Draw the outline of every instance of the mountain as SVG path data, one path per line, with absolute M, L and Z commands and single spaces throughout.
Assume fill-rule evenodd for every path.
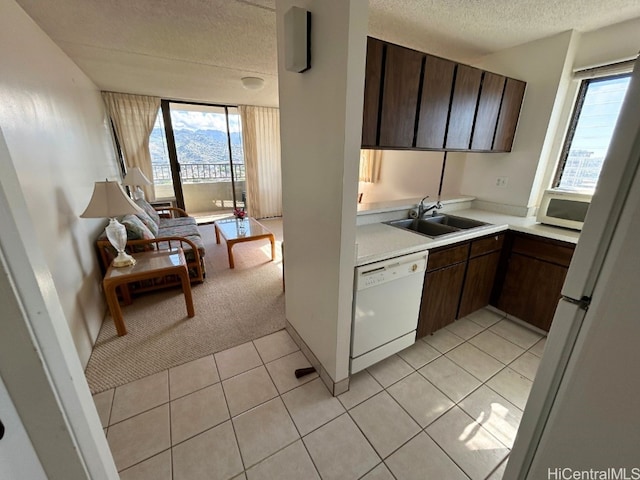
M 204 164 L 229 163 L 227 132 L 216 130 L 184 130 L 174 130 L 178 159 L 181 164 Z M 156 127 L 150 134 L 150 151 L 153 164 L 168 164 L 169 162 L 164 131 Z M 241 132 L 232 132 L 230 136 L 234 164 L 244 163 L 244 158 Z

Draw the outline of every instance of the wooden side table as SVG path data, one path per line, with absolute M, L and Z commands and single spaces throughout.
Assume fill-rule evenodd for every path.
M 276 259 L 275 248 L 275 236 L 262 224 L 252 218 L 247 218 L 243 221 L 235 218 L 214 221 L 214 227 L 216 239 L 216 243 L 220 245 L 220 235 L 225 239 L 227 247 L 229 264 L 230 270 L 235 267 L 232 247 L 237 243 L 268 239 L 271 245 L 271 252 L 272 260 Z
M 103 287 L 108 305 L 115 324 L 118 336 L 122 336 L 127 333 L 116 292 L 117 286 L 122 286 L 123 299 L 125 304 L 131 304 L 131 299 L 126 284 L 136 281 L 152 279 L 169 275 L 176 275 L 180 277 L 182 288 L 184 294 L 188 317 L 195 316 L 191 288 L 187 266 L 183 251 L 179 247 L 168 250 L 160 250 L 138 253 L 132 255 L 136 260 L 136 264 L 128 267 L 115 268 L 112 264 L 108 269 L 103 280 Z

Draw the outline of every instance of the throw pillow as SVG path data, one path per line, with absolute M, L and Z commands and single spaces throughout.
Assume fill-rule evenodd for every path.
M 135 199 L 135 203 L 146 212 L 155 223 L 159 226 L 160 218 L 158 213 L 145 199 L 141 198 L 136 200 Z
M 159 227 L 157 223 L 153 221 L 153 220 L 146 211 L 142 210 L 141 212 L 136 213 L 136 215 L 142 222 L 151 232 L 154 236 L 158 236 Z
M 128 240 L 147 239 L 152 239 L 156 237 L 144 224 L 137 215 L 125 215 L 120 221 L 125 227 L 127 231 L 127 236 Z

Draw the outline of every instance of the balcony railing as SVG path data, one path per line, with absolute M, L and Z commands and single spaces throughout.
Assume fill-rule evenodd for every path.
M 231 182 L 231 165 L 227 164 L 180 164 L 182 183 L 200 183 Z M 154 184 L 159 185 L 171 183 L 172 178 L 170 165 L 162 164 L 152 164 L 153 172 Z M 245 164 L 234 164 L 233 169 L 234 177 L 236 181 L 245 180 Z

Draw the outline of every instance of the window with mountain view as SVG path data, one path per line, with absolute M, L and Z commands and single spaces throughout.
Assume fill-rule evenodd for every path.
M 623 74 L 583 80 L 575 106 L 569 130 L 566 138 L 555 181 L 553 186 L 558 189 L 590 193 L 594 192 L 630 80 L 630 74 Z
M 169 109 L 171 125 L 164 125 L 163 112 L 159 112 L 154 128 L 150 136 L 150 147 L 156 196 L 160 198 L 174 197 L 174 187 L 165 129 L 170 127 L 175 141 L 175 155 L 179 163 L 180 177 L 185 209 L 196 216 L 227 213 L 236 206 L 244 206 L 245 190 L 245 169 L 240 118 L 237 107 L 216 106 L 173 102 L 169 102 L 162 106 Z

